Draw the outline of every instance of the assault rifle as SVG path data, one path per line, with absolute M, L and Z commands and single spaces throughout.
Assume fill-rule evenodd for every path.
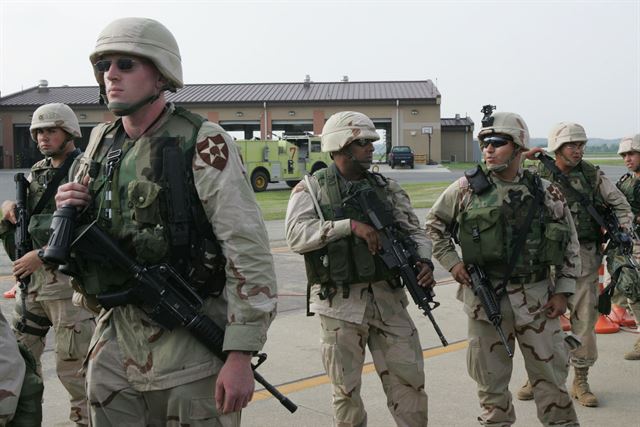
M 499 299 L 489 279 L 484 272 L 479 266 L 473 264 L 469 264 L 465 267 L 471 278 L 473 292 L 478 297 L 489 320 L 495 328 L 504 346 L 509 357 L 513 357 L 513 351 L 510 347 L 503 330 L 501 326 L 502 318 L 500 307 Z
M 178 327 L 184 327 L 201 343 L 224 362 L 227 356 L 222 349 L 225 332 L 207 316 L 201 313 L 203 300 L 169 264 L 163 264 L 147 267 L 138 264 L 119 248 L 112 238 L 94 223 L 83 230 L 76 242 L 80 249 L 86 248 L 93 252 L 98 251 L 120 268 L 130 273 L 138 283 L 133 287 L 123 291 L 98 295 L 97 300 L 106 309 L 133 303 L 140 308 L 152 319 L 165 329 L 172 330 Z M 288 410 L 292 413 L 297 410 L 297 406 L 280 392 L 257 372 L 256 368 L 266 360 L 266 354 L 259 354 L 257 363 L 252 365 L 254 378 Z
M 31 237 L 28 231 L 29 219 L 29 215 L 27 209 L 27 204 L 29 181 L 25 178 L 23 173 L 18 173 L 13 177 L 16 184 L 16 200 L 15 215 L 16 219 L 15 238 L 15 259 L 17 260 L 21 258 L 33 249 Z M 30 276 L 18 279 L 21 294 L 22 314 L 21 326 L 27 325 L 25 317 L 27 312 L 26 304 L 26 300 L 28 293 L 28 286 L 30 282 Z
M 415 243 L 409 238 L 401 238 L 395 228 L 393 218 L 387 214 L 381 201 L 373 189 L 366 189 L 358 192 L 352 196 L 358 203 L 361 209 L 369 218 L 374 227 L 378 231 L 378 235 L 382 248 L 379 255 L 386 267 L 393 271 L 397 271 L 415 303 L 429 319 L 443 346 L 448 346 L 447 341 L 433 316 L 432 311 L 439 306 L 439 302 L 434 301 L 435 294 L 432 288 L 426 289 L 418 284 L 415 264 L 420 260 L 415 249 Z M 433 264 L 429 266 L 433 269 Z

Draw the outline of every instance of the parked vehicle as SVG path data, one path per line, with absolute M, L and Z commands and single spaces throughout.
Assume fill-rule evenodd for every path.
M 312 173 L 327 166 L 331 161 L 329 154 L 321 152 L 320 137 L 312 135 L 286 135 L 280 140 L 237 140 L 243 162 L 254 191 L 259 192 L 266 190 L 269 183 L 274 183 L 284 180 L 290 187 L 294 187 L 307 173 Z
M 414 166 L 414 154 L 409 146 L 393 146 L 388 156 L 388 162 L 389 166 L 393 169 L 397 166 L 410 166 L 413 170 Z

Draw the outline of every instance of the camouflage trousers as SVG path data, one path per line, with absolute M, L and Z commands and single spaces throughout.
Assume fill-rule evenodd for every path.
M 87 378 L 87 393 L 90 404 L 91 426 L 96 427 L 109 427 L 113 426 L 128 427 L 180 427 L 184 426 L 195 427 L 240 427 L 241 412 L 221 415 L 217 412 L 214 394 L 217 375 L 209 376 L 193 382 L 162 390 L 142 391 L 136 390 L 129 382 L 125 371 L 122 353 L 116 339 L 100 341 L 92 348 L 88 359 Z
M 52 322 L 55 335 L 55 342 L 54 347 L 56 362 L 56 372 L 62 384 L 70 395 L 70 413 L 69 417 L 72 422 L 80 424 L 88 424 L 88 415 L 84 375 L 82 371 L 83 362 L 87 354 L 91 338 L 95 327 L 95 323 L 93 314 L 72 304 L 71 298 L 54 300 L 35 301 L 35 296 L 29 293 L 26 303 L 27 311 L 35 315 L 48 318 Z M 46 337 L 19 332 L 13 328 L 19 342 L 26 346 L 36 359 L 38 374 L 42 372 L 40 359 L 44 350 Z M 21 319 L 22 307 L 19 290 L 16 295 L 16 301 L 14 313 L 14 325 Z M 26 325 L 38 329 L 43 328 L 27 318 Z
M 576 291 L 568 300 L 568 308 L 570 312 L 570 320 L 572 331 L 580 340 L 582 345 L 576 349 L 571 351 L 570 362 L 572 366 L 580 368 L 594 366 L 598 356 L 595 327 L 599 314 L 597 308 L 599 289 L 598 283 L 599 279 L 599 269 L 602 259 L 596 252 L 595 243 L 580 244 L 580 254 L 582 262 L 582 274 L 576 279 Z
M 558 319 L 550 319 L 543 315 L 536 316 L 534 320 L 527 323 L 521 323 L 514 314 L 509 298 L 503 297 L 501 301 L 502 327 L 512 347 L 515 335 L 524 358 L 526 371 L 533 387 L 538 418 L 544 426 L 578 426 L 577 417 L 570 397 L 566 389 L 566 381 L 568 373 L 568 349 L 564 341 L 564 336 Z M 485 320 L 480 320 L 469 317 L 468 322 L 469 345 L 467 355 L 467 365 L 469 374 L 477 383 L 478 395 L 483 412 L 478 418 L 480 424 L 490 426 L 509 426 L 515 423 L 516 416 L 512 401 L 512 396 L 508 388 L 512 372 L 513 360 L 509 358 L 493 325 Z M 546 302 L 547 294 L 539 302 L 529 301 L 527 303 L 539 307 Z M 534 295 L 527 293 L 527 298 Z
M 409 427 L 427 426 L 428 416 L 428 399 L 424 387 L 424 362 L 417 331 L 405 308 L 399 310 L 394 317 L 382 320 L 378 308 L 372 297 L 368 301 L 362 325 L 320 315 L 322 331 L 322 354 L 324 367 L 332 383 L 333 395 L 334 425 L 338 427 L 367 426 L 366 412 L 360 395 L 362 370 L 365 358 L 365 347 L 368 346 L 387 398 L 387 405 L 397 425 Z

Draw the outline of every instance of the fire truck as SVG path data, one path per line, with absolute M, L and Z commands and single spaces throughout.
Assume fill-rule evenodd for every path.
M 331 160 L 329 153 L 321 152 L 320 136 L 302 134 L 300 135 L 284 135 L 280 140 L 236 140 L 252 187 L 255 192 L 261 192 L 266 190 L 269 183 L 274 183 L 285 181 L 289 187 L 293 187 L 307 174 L 311 174 L 320 169 L 327 167 Z

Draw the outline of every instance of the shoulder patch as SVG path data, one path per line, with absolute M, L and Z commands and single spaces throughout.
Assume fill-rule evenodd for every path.
M 196 144 L 196 149 L 200 158 L 207 164 L 221 171 L 224 169 L 228 161 L 229 155 L 229 149 L 223 136 L 219 134 L 214 136 L 207 136 Z
M 547 188 L 547 191 L 550 195 L 552 200 L 555 201 L 559 201 L 564 202 L 565 200 L 564 196 L 562 192 L 555 184 L 551 183 Z

